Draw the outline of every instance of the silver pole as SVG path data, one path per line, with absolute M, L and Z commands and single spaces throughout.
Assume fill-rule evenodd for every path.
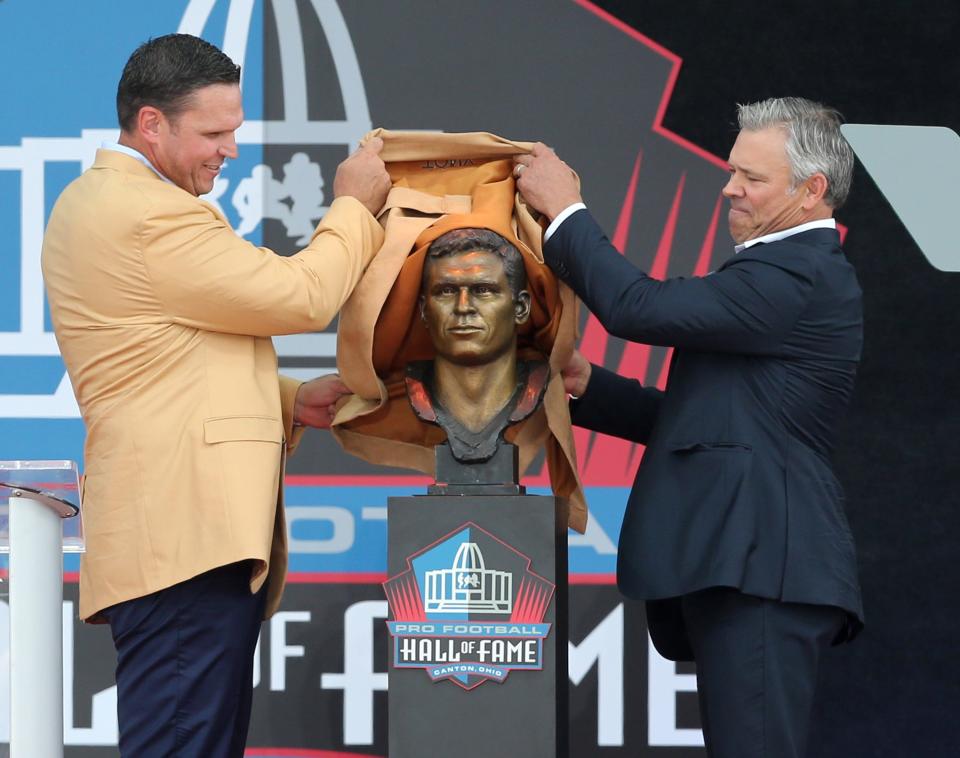
M 62 535 L 62 518 L 52 508 L 30 497 L 27 493 L 14 489 L 9 500 L 10 576 L 10 691 L 11 711 L 10 758 L 63 758 L 63 746 Z

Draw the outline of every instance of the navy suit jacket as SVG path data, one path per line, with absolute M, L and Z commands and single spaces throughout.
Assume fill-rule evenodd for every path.
M 705 277 L 656 280 L 634 267 L 613 247 L 587 210 L 580 210 L 564 221 L 543 249 L 548 263 L 575 291 L 611 334 L 634 342 L 675 347 L 664 393 L 595 366 L 584 397 L 573 403 L 573 421 L 579 425 L 647 445 L 629 499 L 619 540 L 618 583 L 623 594 L 648 601 L 648 626 L 660 652 L 677 660 L 691 657 L 679 614 L 679 597 L 708 587 L 730 586 L 752 595 L 784 601 L 836 606 L 848 612 L 850 622 L 838 640 L 850 638 L 862 627 L 862 609 L 853 541 L 844 512 L 844 494 L 829 462 L 837 424 L 850 399 L 862 344 L 861 290 L 834 229 L 814 229 L 745 249 Z

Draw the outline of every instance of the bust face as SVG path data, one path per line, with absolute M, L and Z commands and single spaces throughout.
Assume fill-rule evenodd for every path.
M 480 365 L 492 362 L 506 352 L 515 350 L 516 327 L 528 319 L 530 311 L 530 297 L 526 289 L 514 296 L 506 276 L 502 260 L 497 254 L 486 251 L 471 251 L 427 260 L 421 300 L 421 311 L 438 357 L 458 365 Z

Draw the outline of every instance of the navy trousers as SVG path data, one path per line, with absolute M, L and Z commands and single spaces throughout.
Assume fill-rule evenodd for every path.
M 266 589 L 252 595 L 249 586 L 251 566 L 248 560 L 215 569 L 150 595 L 117 604 L 103 611 L 110 625 L 118 658 L 116 676 L 118 691 L 119 744 L 121 756 L 135 758 L 238 758 L 243 755 L 251 709 L 253 657 L 264 609 Z
M 708 755 L 712 758 L 804 758 L 821 652 L 831 643 L 847 620 L 843 611 L 835 607 L 782 602 L 750 596 L 730 588 L 712 588 L 682 597 L 681 604 L 684 620 L 697 665 L 699 707 Z

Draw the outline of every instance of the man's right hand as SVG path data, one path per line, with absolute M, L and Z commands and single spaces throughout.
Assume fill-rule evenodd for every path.
M 379 155 L 383 147 L 383 140 L 378 137 L 368 141 L 338 166 L 334 182 L 334 197 L 351 196 L 359 200 L 374 216 L 380 211 L 384 204 L 388 192 L 391 187 L 391 181 L 384 164 Z
M 533 145 L 530 153 L 514 156 L 516 185 L 526 202 L 535 209 L 546 216 L 551 221 L 564 210 L 571 205 L 582 202 L 577 178 L 572 169 L 558 157 L 554 151 L 539 141 Z

